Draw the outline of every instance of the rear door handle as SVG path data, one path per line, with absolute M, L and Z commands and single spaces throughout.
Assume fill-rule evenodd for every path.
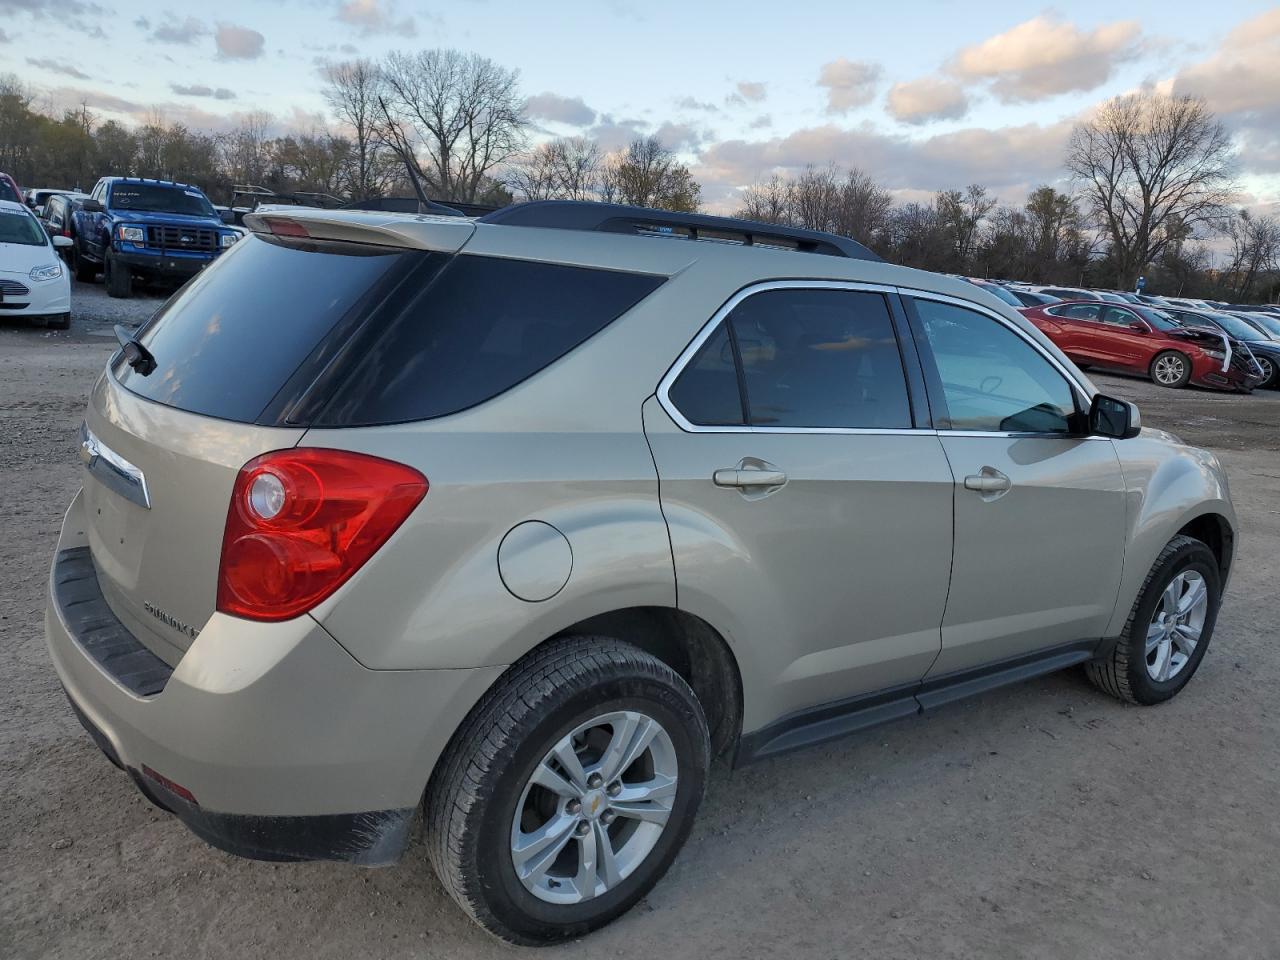
M 984 466 L 979 474 L 966 476 L 963 482 L 965 489 L 981 493 L 985 495 L 996 494 L 1001 494 L 1011 489 L 1012 483 L 1009 477 L 992 467 Z
M 715 485 L 723 487 L 733 487 L 742 489 L 776 487 L 784 485 L 787 479 L 785 472 L 774 469 L 761 469 L 728 468 L 715 470 L 712 478 Z

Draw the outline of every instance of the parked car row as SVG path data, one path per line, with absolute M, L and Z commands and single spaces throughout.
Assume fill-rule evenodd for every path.
M 131 297 L 135 283 L 172 280 L 183 281 L 203 269 L 239 239 L 244 231 L 227 225 L 201 190 L 185 183 L 130 177 L 103 177 L 88 195 L 77 190 L 54 188 L 32 188 L 23 194 L 9 176 L 0 174 L 0 199 L 26 205 L 38 218 L 48 235 L 70 241 L 59 245 L 72 272 L 80 282 L 95 282 L 101 274 L 111 297 Z
M 1189 384 L 1212 389 L 1247 392 L 1259 387 L 1280 388 L 1280 306 L 1232 304 L 1216 301 L 1158 297 L 1127 292 L 1022 284 L 966 278 L 1019 310 L 1080 366 L 1143 375 L 1162 386 L 1178 388 Z

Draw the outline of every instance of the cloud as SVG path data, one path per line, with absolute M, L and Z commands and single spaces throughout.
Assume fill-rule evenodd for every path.
M 215 40 L 220 59 L 255 59 L 263 54 L 265 38 L 260 32 L 249 28 L 228 23 L 218 23 Z
M 739 81 L 735 87 L 735 92 L 726 97 L 726 103 L 730 105 L 744 105 L 761 102 L 767 97 L 767 84 L 762 82 Z
M 962 118 L 967 112 L 969 105 L 968 99 L 961 85 L 942 78 L 929 76 L 910 81 L 894 84 L 887 93 L 886 104 L 888 112 L 900 122 L 917 125 L 937 120 Z
M 585 135 L 598 141 L 602 151 L 607 153 L 627 146 L 634 140 L 645 135 L 648 124 L 640 119 L 629 119 L 615 120 L 612 115 L 602 114 L 595 125 L 584 131 Z
M 49 16 L 64 17 L 68 16 L 97 15 L 105 14 L 106 10 L 100 4 L 79 0 L 0 0 L 0 15 L 18 14 L 25 13 L 36 17 Z
M 526 102 L 526 112 L 529 118 L 566 124 L 574 126 L 588 126 L 596 122 L 597 112 L 586 104 L 580 97 L 569 98 L 548 91 L 528 98 Z
M 184 85 L 174 83 L 170 85 L 172 91 L 176 94 L 183 96 L 210 98 L 220 100 L 230 100 L 236 98 L 236 93 L 226 88 L 214 88 L 204 85 Z
M 827 88 L 827 111 L 831 113 L 845 113 L 854 108 L 867 104 L 872 100 L 882 71 L 880 65 L 841 58 L 823 65 L 819 71 L 818 86 Z
M 397 21 L 395 0 L 350 0 L 341 4 L 334 17 L 341 22 L 358 28 L 361 36 L 370 36 L 378 34 L 395 34 L 402 37 L 416 36 L 416 22 L 409 15 Z
M 704 143 L 710 140 L 712 136 L 710 132 L 693 124 L 685 123 L 666 122 L 657 128 L 653 134 L 663 146 L 676 152 L 689 152 L 694 151 Z
M 0 43 L 11 43 L 13 38 L 8 35 L 3 29 L 0 29 Z
M 995 128 L 968 128 L 921 139 L 882 131 L 866 123 L 851 129 L 830 124 L 798 130 L 784 136 L 759 141 L 727 140 L 705 147 L 692 171 L 702 184 L 708 203 L 729 209 L 735 206 L 738 189 L 777 173 L 796 175 L 809 166 L 856 165 L 889 189 L 900 193 L 913 190 L 928 193 L 979 182 L 1003 194 L 1002 199 L 1024 194 L 1029 185 L 1059 180 L 1064 174 L 1061 162 L 1075 118 L 1069 117 L 1049 125 L 1033 124 Z
M 946 65 L 946 70 L 959 80 L 970 83 L 990 82 L 991 92 L 1003 103 L 1032 102 L 1067 92 L 1092 90 L 1106 82 L 1118 65 L 1137 56 L 1142 50 L 1139 23 L 1131 20 L 1105 24 L 1091 31 L 1082 30 L 1052 14 L 1042 14 L 977 44 L 961 49 Z
M 1216 53 L 1206 60 L 1180 71 L 1174 79 L 1173 93 L 1204 96 L 1214 110 L 1223 113 L 1235 113 L 1273 110 L 1280 105 L 1280 6 L 1242 23 L 1230 32 Z
M 163 43 L 183 45 L 190 45 L 210 34 L 210 28 L 197 18 L 188 17 L 180 22 L 172 13 L 167 13 L 163 22 L 157 24 L 150 34 L 151 39 Z M 134 22 L 143 29 L 150 29 L 150 22 L 144 17 Z
M 1239 24 L 1229 33 L 1217 50 L 1204 60 L 1180 70 L 1167 86 L 1170 93 L 1203 97 L 1211 109 L 1222 117 L 1236 134 L 1242 166 L 1246 172 L 1280 173 L 1280 8 L 1273 9 Z
M 773 122 L 771 115 L 765 114 L 753 119 L 748 126 L 751 129 L 763 129 L 771 127 Z
M 718 112 L 719 108 L 713 103 L 705 101 L 700 101 L 691 96 L 685 96 L 675 101 L 675 104 L 678 108 L 688 110 L 697 110 L 707 112 Z
M 33 58 L 27 57 L 26 62 L 31 65 L 44 70 L 62 74 L 84 80 L 91 79 L 88 75 L 70 65 L 59 62 L 51 58 Z

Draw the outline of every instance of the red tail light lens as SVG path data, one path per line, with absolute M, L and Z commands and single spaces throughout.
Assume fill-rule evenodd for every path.
M 411 467 L 367 455 L 329 449 L 301 448 L 264 454 L 243 466 L 236 480 L 226 521 L 219 574 L 217 609 L 228 614 L 260 621 L 280 621 L 300 615 L 333 593 L 380 548 L 428 492 L 428 479 Z

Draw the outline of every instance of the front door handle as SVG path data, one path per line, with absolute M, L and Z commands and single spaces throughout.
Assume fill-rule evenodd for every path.
M 712 478 L 715 485 L 723 487 L 733 487 L 742 489 L 776 487 L 784 485 L 787 480 L 786 474 L 780 470 L 753 468 L 728 468 L 715 470 Z
M 992 467 L 984 466 L 978 474 L 966 476 L 963 482 L 965 489 L 981 493 L 984 497 L 1003 494 L 1011 489 L 1012 483 L 1009 477 Z

